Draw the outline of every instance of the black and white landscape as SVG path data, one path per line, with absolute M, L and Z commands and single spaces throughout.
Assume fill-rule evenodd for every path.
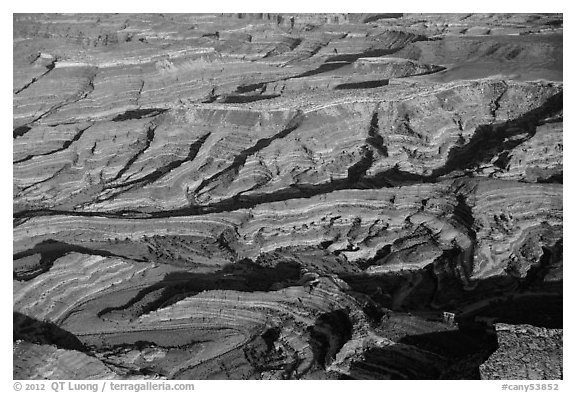
M 20 379 L 562 379 L 563 187 L 563 15 L 556 14 L 15 14 L 13 33 L 13 377 Z

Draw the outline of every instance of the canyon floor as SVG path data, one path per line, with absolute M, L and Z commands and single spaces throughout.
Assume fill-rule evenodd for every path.
M 561 14 L 246 14 L 214 15 L 140 14 L 15 14 L 13 36 L 13 377 L 21 379 L 562 379 L 563 221 L 563 21 Z

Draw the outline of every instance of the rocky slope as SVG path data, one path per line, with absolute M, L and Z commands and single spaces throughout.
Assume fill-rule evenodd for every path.
M 136 378 L 201 379 L 386 379 L 561 378 L 563 200 L 563 156 L 562 15 L 235 14 L 231 15 L 18 15 L 14 16 L 13 135 L 14 377 L 67 379 Z M 553 331 L 553 343 L 543 342 L 544 349 L 516 342 L 522 336 Z M 519 355 L 539 358 L 543 366 L 508 368 Z

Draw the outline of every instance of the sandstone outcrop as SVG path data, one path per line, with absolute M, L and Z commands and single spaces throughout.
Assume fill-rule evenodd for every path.
M 497 324 L 496 329 L 498 336 L 499 349 L 494 353 L 490 357 L 480 368 L 482 379 L 515 379 L 558 380 L 562 379 L 562 346 L 563 336 L 562 329 L 553 329 L 539 328 L 529 325 L 515 325 Z

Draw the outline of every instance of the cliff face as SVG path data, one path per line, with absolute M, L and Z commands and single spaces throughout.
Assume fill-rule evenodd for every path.
M 502 370 L 518 353 L 549 357 L 554 371 L 536 366 L 514 374 L 512 378 L 561 377 L 561 338 L 550 351 L 515 343 L 531 332 L 553 331 L 556 336 L 562 329 L 563 158 L 562 16 L 553 15 L 234 14 L 226 15 L 43 15 L 14 15 L 13 159 L 14 231 L 14 377 L 70 379 L 109 378 L 256 379 L 303 378 L 503 378 Z M 517 325 L 528 326 L 526 332 L 509 337 Z

